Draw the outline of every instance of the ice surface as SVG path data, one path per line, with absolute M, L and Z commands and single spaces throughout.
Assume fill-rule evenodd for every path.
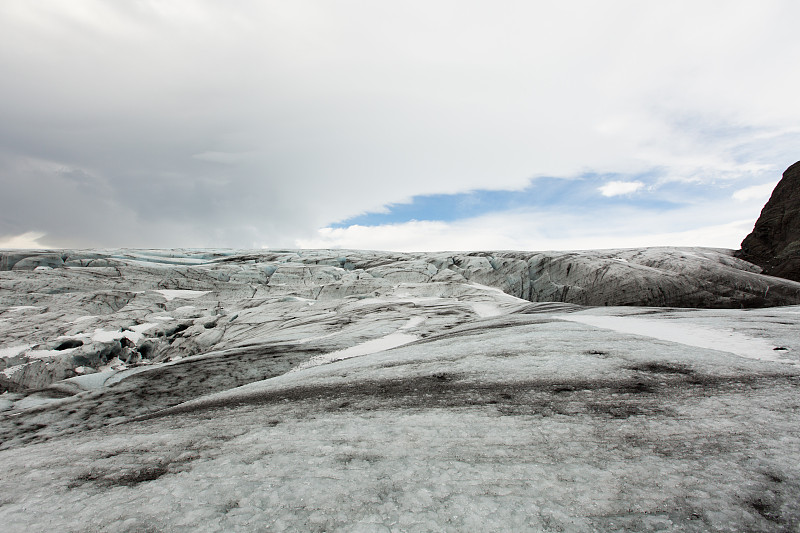
M 33 344 L 22 344 L 24 345 L 19 345 L 0 348 L 0 358 L 6 358 L 13 357 L 34 346 Z
M 124 338 L 127 338 L 135 343 L 143 338 L 143 334 L 137 330 L 135 331 L 108 331 L 101 328 L 96 330 L 91 335 L 91 339 L 96 342 L 107 342 Z M 146 329 L 155 325 L 156 324 L 150 325 Z M 131 329 L 135 328 L 137 326 L 133 326 Z
M 108 379 L 118 372 L 114 370 L 107 370 L 90 374 L 82 375 L 70 378 L 64 381 L 75 385 L 82 390 L 86 390 L 99 389 L 105 386 Z
M 29 350 L 24 353 L 25 356 L 32 359 L 44 359 L 58 357 L 68 353 L 73 352 L 76 348 L 68 348 L 70 349 L 58 350 L 51 350 L 45 349 L 33 350 Z
M 596 327 L 673 342 L 709 349 L 729 352 L 747 358 L 795 364 L 797 362 L 788 360 L 779 356 L 775 346 L 762 339 L 750 337 L 731 330 L 718 330 L 690 324 L 675 324 L 667 321 L 625 316 L 595 316 L 587 314 L 573 314 L 569 315 L 556 315 L 555 318 L 586 324 Z
M 421 317 L 412 317 L 399 331 L 380 338 L 371 340 L 351 347 L 314 357 L 294 368 L 291 372 L 300 371 L 312 367 L 361 356 L 392 349 L 413 342 L 419 338 L 415 335 L 401 332 L 405 330 L 411 329 L 423 323 L 425 319 Z
M 800 525 L 800 368 L 783 362 L 800 360 L 800 307 L 738 309 L 743 301 L 764 305 L 765 287 L 781 282 L 758 276 L 725 251 L 663 249 L 584 252 L 522 252 L 402 254 L 356 251 L 158 251 L 70 252 L 70 265 L 43 273 L 19 270 L 0 272 L 3 351 L 0 404 L 0 518 L 3 531 L 760 531 L 796 531 Z M 734 309 L 696 309 L 601 305 L 608 302 L 730 307 Z M 769 298 L 791 298 L 792 284 L 769 288 Z M 28 359 L 24 352 L 36 346 L 54 357 Z M 55 351 L 67 338 L 85 341 L 82 347 Z M 18 304 L 34 304 L 32 312 L 2 312 Z
M 129 329 L 137 333 L 142 334 L 147 331 L 158 325 L 158 323 L 143 323 L 136 325 L 132 326 L 131 325 Z M 168 320 L 161 317 L 152 317 L 155 319 L 164 320 Z
M 502 314 L 502 311 L 495 305 L 488 303 L 476 302 L 471 304 L 476 314 L 480 317 L 484 318 L 498 316 Z
M 159 293 L 163 295 L 167 301 L 170 301 L 177 298 L 180 299 L 194 299 L 209 293 L 210 291 L 189 290 L 167 289 L 161 289 L 152 291 Z
M 510 315 L 482 320 L 466 313 L 462 324 L 418 342 L 272 378 L 218 395 L 171 414 L 58 436 L 1 451 L 0 489 L 6 499 L 0 517 L 8 529 L 225 531 L 250 530 L 529 531 L 792 530 L 798 516 L 800 403 L 794 368 L 772 362 L 744 359 L 727 352 L 679 344 L 561 319 L 559 314 Z M 608 308 L 604 316 L 669 323 L 716 324 L 716 330 L 758 327 L 771 339 L 794 350 L 797 315 L 782 309 L 751 313 Z M 68 404 L 31 399 L 28 410 L 51 409 L 50 418 L 73 409 L 80 418 L 106 405 L 89 396 Z M 428 307 L 425 315 L 390 321 L 396 332 L 420 331 L 438 318 Z M 159 378 L 130 387 L 155 399 L 150 388 L 192 362 L 163 366 Z M 398 307 L 370 308 L 370 317 L 393 316 Z M 121 403 L 105 406 L 118 421 Z M 649 311 L 647 320 L 628 314 Z M 439 310 L 463 309 L 458 302 Z M 220 357 L 230 362 L 236 351 Z M 215 359 L 201 356 L 193 364 Z
M 75 319 L 71 322 L 76 324 L 85 321 L 94 320 L 92 319 L 96 319 L 99 317 L 96 315 L 88 315 L 86 316 L 82 316 Z
M 12 376 L 16 373 L 22 370 L 25 366 L 24 364 L 19 364 L 17 365 L 10 366 L 1 371 L 3 372 L 2 373 L 8 377 Z
M 98 369 L 100 373 L 105 373 L 111 371 L 119 371 L 126 370 L 127 366 L 117 357 L 110 360 L 104 365 L 99 368 Z
M 119 369 L 111 369 L 111 364 L 104 370 L 90 374 L 77 376 L 64 380 L 65 383 L 70 383 L 85 391 L 101 389 L 118 383 L 131 376 L 168 365 L 169 363 L 152 364 L 147 366 L 141 366 L 134 368 L 126 368 L 117 361 L 113 364 Z
M 400 330 L 409 330 L 414 328 L 424 323 L 426 319 L 424 317 L 416 316 L 410 318 L 407 323 L 400 328 Z
M 492 287 L 475 282 L 470 282 L 469 285 L 477 288 L 483 291 L 487 291 L 494 299 L 498 299 L 501 301 L 505 301 L 513 303 L 526 303 L 529 301 L 507 294 L 501 290 L 495 287 Z
M 30 395 L 15 402 L 14 401 L 13 408 L 17 411 L 21 411 L 49 406 L 50 405 L 61 402 L 60 398 L 43 397 L 35 395 Z

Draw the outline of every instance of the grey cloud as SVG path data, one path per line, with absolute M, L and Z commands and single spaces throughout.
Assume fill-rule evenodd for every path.
M 491 188 L 519 188 L 535 175 L 572 176 L 588 170 L 629 173 L 650 168 L 693 165 L 695 175 L 715 164 L 738 162 L 735 154 L 747 153 L 748 139 L 734 147 L 715 130 L 696 143 L 681 142 L 689 127 L 668 122 L 673 112 L 708 116 L 732 124 L 743 121 L 760 131 L 776 131 L 800 117 L 788 108 L 781 118 L 782 93 L 750 110 L 755 82 L 732 83 L 751 74 L 771 75 L 774 84 L 797 86 L 797 73 L 759 59 L 768 52 L 785 58 L 800 50 L 791 40 L 780 49 L 758 39 L 768 29 L 774 36 L 793 35 L 797 8 L 787 4 L 757 10 L 768 24 L 729 44 L 737 55 L 736 70 L 714 43 L 702 42 L 697 31 L 717 15 L 712 9 L 699 9 L 697 19 L 686 20 L 680 9 L 621 2 L 583 4 L 579 10 L 512 2 L 505 10 L 481 2 L 388 4 L 372 2 L 119 3 L 75 0 L 0 4 L 0 117 L 1 186 L 0 236 L 43 231 L 45 242 L 63 246 L 288 246 L 314 235 L 318 227 L 416 195 Z M 726 40 L 753 17 L 747 2 L 733 2 L 713 37 Z M 721 103 L 708 98 L 708 90 L 726 89 Z M 599 127 L 624 117 L 622 130 Z M 645 42 L 635 42 L 644 33 L 652 36 Z M 786 157 L 787 149 L 769 157 Z

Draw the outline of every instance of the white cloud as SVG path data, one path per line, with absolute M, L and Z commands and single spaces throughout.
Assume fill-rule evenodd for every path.
M 706 204 L 691 204 L 672 210 L 655 212 L 634 205 L 576 210 L 563 209 L 521 210 L 494 213 L 472 218 L 449 222 L 435 221 L 414 221 L 376 226 L 355 225 L 343 228 L 323 228 L 312 237 L 296 240 L 293 245 L 306 248 L 345 248 L 401 251 L 470 250 L 513 250 L 591 249 L 658 246 L 699 246 L 738 249 L 742 240 L 752 229 L 760 209 L 758 204 L 738 202 L 728 197 L 710 207 Z
M 316 237 L 296 241 L 295 245 L 302 248 L 333 248 L 383 250 L 407 252 L 430 251 L 508 250 L 573 250 L 664 246 L 700 246 L 718 248 L 738 249 L 741 241 L 752 229 L 753 220 L 740 220 L 674 231 L 660 231 L 652 226 L 641 232 L 624 234 L 619 227 L 605 228 L 606 232 L 595 230 L 567 217 L 552 221 L 553 224 L 572 223 L 572 234 L 567 237 L 555 234 L 529 220 L 521 221 L 516 216 L 498 217 L 493 220 L 477 219 L 453 223 L 425 221 L 411 221 L 406 223 L 376 226 L 352 226 L 345 228 L 322 228 Z M 518 225 L 515 231 L 504 231 L 513 224 Z
M 217 163 L 222 164 L 235 164 L 245 159 L 248 154 L 244 153 L 236 153 L 212 151 L 205 151 L 205 152 L 194 154 L 191 157 L 195 159 Z
M 608 197 L 631 194 L 644 187 L 644 183 L 637 181 L 611 181 L 600 187 L 599 189 L 602 195 Z
M 776 185 L 776 183 L 767 183 L 761 185 L 751 186 L 735 191 L 732 196 L 736 200 L 741 202 L 754 200 L 763 203 L 767 201 Z
M 800 2 L 732 0 L 728 2 L 643 2 L 623 0 L 536 3 L 511 1 L 500 10 L 486 2 L 377 2 L 357 0 L 340 4 L 317 0 L 221 3 L 208 0 L 181 0 L 171 3 L 44 0 L 40 2 L 0 2 L 0 117 L 0 213 L 0 233 L 10 235 L 43 230 L 56 245 L 225 246 L 282 245 L 311 237 L 319 227 L 419 195 L 486 189 L 520 189 L 536 176 L 575 177 L 588 173 L 632 176 L 654 170 L 671 180 L 708 183 L 724 180 L 740 188 L 772 179 L 796 159 L 800 108 L 795 103 L 800 70 L 788 68 L 800 54 L 794 21 L 800 18 Z M 31 157 L 83 172 L 70 177 L 56 169 L 31 171 L 18 163 Z M 87 175 L 100 186 L 78 190 L 74 181 Z M 31 211 L 37 211 L 36 227 L 18 227 Z
M 26 232 L 24 234 L 0 238 L 0 249 L 42 249 L 47 247 L 38 242 L 40 239 L 44 237 L 44 233 L 32 232 Z

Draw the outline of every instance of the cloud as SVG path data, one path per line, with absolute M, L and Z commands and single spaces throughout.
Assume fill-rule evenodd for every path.
M 28 232 L 19 235 L 0 237 L 0 249 L 42 249 L 47 247 L 43 245 L 39 241 L 45 234 L 34 232 Z
M 589 173 L 653 185 L 640 175 L 657 172 L 663 182 L 718 184 L 720 197 L 772 179 L 797 158 L 800 116 L 794 89 L 800 84 L 800 71 L 788 67 L 800 53 L 794 22 L 800 15 L 800 3 L 784 1 L 710 3 L 629 1 L 550 3 L 511 2 L 502 11 L 484 2 L 376 2 L 353 0 L 335 4 L 313 0 L 222 3 L 203 0 L 169 2 L 42 1 L 0 3 L 0 117 L 0 235 L 44 234 L 43 241 L 59 246 L 286 246 L 317 239 L 317 229 L 417 197 L 483 190 L 520 191 L 538 177 L 577 179 Z
M 321 228 L 315 237 L 298 240 L 295 245 L 302 248 L 331 248 L 381 250 L 407 252 L 440 251 L 501 250 L 573 250 L 664 246 L 699 246 L 738 249 L 743 236 L 752 230 L 753 220 L 738 220 L 721 224 L 707 225 L 673 231 L 660 231 L 651 227 L 649 232 L 620 232 L 620 227 L 604 228 L 605 231 L 593 231 L 589 227 L 567 217 L 551 220 L 553 225 L 572 223 L 574 229 L 569 236 L 558 235 L 526 219 L 522 224 L 516 217 L 508 216 L 488 220 L 484 218 L 450 223 L 434 221 L 412 221 L 404 223 L 375 226 L 350 226 L 346 228 Z M 513 231 L 503 231 L 512 224 L 518 225 Z
M 244 153 L 216 152 L 218 151 L 208 151 L 192 155 L 191 157 L 195 159 L 223 164 L 235 164 L 243 160 L 248 156 Z
M 740 201 L 756 200 L 765 203 L 769 198 L 777 183 L 765 183 L 767 184 L 757 185 L 735 191 L 732 196 L 735 200 Z
M 313 237 L 296 240 L 295 246 L 307 248 L 337 248 L 403 251 L 423 251 L 597 249 L 607 248 L 661 246 L 701 246 L 738 249 L 741 241 L 752 229 L 761 205 L 754 202 L 741 202 L 728 198 L 711 210 L 703 201 L 654 210 L 634 204 L 606 204 L 571 210 L 563 207 L 508 210 L 453 221 L 413 220 L 408 222 L 367 226 L 355 224 L 346 227 L 322 228 Z M 726 214 L 721 219 L 718 215 L 719 210 Z
M 644 183 L 637 181 L 628 182 L 622 181 L 611 181 L 598 188 L 603 196 L 610 197 L 631 194 L 644 187 Z

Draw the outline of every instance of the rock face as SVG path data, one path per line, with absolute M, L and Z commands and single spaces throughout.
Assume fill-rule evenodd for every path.
M 786 170 L 760 215 L 752 232 L 743 241 L 737 256 L 762 267 L 767 275 L 800 281 L 800 162 L 796 162 Z

